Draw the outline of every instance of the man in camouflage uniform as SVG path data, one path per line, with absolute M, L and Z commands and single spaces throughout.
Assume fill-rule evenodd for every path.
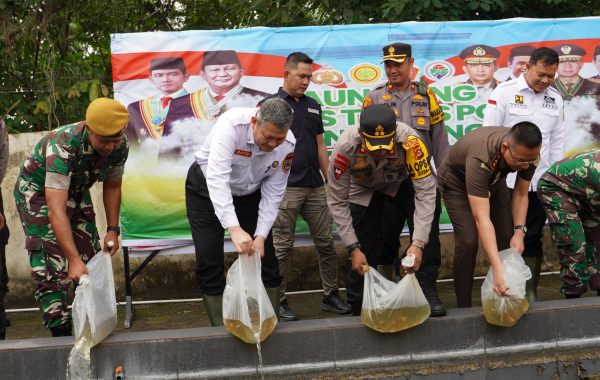
M 538 195 L 547 213 L 553 242 L 558 248 L 563 283 L 561 290 L 567 298 L 578 298 L 587 291 L 588 286 L 600 294 L 600 150 L 591 150 L 554 163 L 541 178 L 538 185 Z
M 424 81 L 412 83 L 409 73 L 414 61 L 411 45 L 402 43 L 394 43 L 383 47 L 383 61 L 388 82 L 375 88 L 367 94 L 363 102 L 363 110 L 374 104 L 382 104 L 393 108 L 397 120 L 412 127 L 432 155 L 438 167 L 448 154 L 449 150 L 448 138 L 444 123 L 444 114 L 436 97 Z M 398 255 L 400 234 L 407 220 L 411 236 L 413 232 L 412 214 L 415 207 L 414 189 L 411 181 L 404 181 L 399 190 L 404 196 L 390 199 L 383 212 L 389 214 L 386 219 L 390 221 L 384 224 L 384 240 L 386 260 L 382 262 L 383 266 L 379 270 L 391 278 L 391 264 Z M 441 261 L 439 233 L 439 222 L 441 211 L 441 198 L 438 191 L 436 199 L 436 206 L 428 243 L 425 247 L 423 262 L 417 276 L 431 308 L 431 316 L 442 316 L 446 314 L 446 308 L 438 296 L 436 282 Z
M 126 108 L 115 100 L 101 97 L 92 102 L 87 109 L 85 121 L 60 127 L 50 132 L 37 143 L 31 155 L 23 162 L 15 185 L 14 196 L 25 234 L 33 280 L 36 286 L 35 297 L 41 305 L 44 323 L 51 331 L 53 336 L 72 336 L 71 316 L 66 304 L 66 295 L 72 281 L 78 282 L 80 277 L 88 273 L 85 265 L 101 248 L 95 222 L 95 216 L 89 189 L 96 182 L 103 182 L 103 197 L 108 227 L 102 249 L 113 254 L 119 249 L 118 238 L 120 231 L 118 224 L 121 194 L 121 179 L 128 153 L 127 139 L 122 138 L 129 120 Z M 109 241 L 115 244 L 109 248 Z

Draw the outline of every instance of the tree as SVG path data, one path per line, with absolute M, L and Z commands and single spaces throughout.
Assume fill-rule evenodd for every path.
M 81 120 L 89 102 L 99 96 L 112 96 L 112 78 L 110 56 L 110 33 L 231 28 L 258 26 L 282 27 L 286 26 L 397 22 L 417 20 L 422 21 L 487 20 L 517 17 L 572 17 L 600 15 L 600 6 L 596 1 L 548 0 L 481 0 L 477 1 L 437 0 L 410 1 L 406 0 L 367 1 L 361 0 L 172 0 L 122 0 L 118 1 L 74 0 L 8 0 L 0 3 L 0 26 L 4 32 L 0 36 L 0 83 L 2 90 L 0 101 L 0 117 L 4 117 L 12 132 L 48 130 L 69 122 Z

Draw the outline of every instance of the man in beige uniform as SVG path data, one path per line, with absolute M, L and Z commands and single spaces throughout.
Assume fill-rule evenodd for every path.
M 396 123 L 396 117 L 392 109 L 383 105 L 374 105 L 362 111 L 360 118 L 360 128 L 347 128 L 339 138 L 332 154 L 328 171 L 328 184 L 327 202 L 341 238 L 351 256 L 352 268 L 349 272 L 347 282 L 347 298 L 354 315 L 360 315 L 363 291 L 363 265 L 377 266 L 380 262 L 383 251 L 382 226 L 388 222 L 382 214 L 384 203 L 391 198 L 406 196 L 403 192 L 398 191 L 404 181 L 413 180 L 415 204 L 413 240 L 406 253 L 415 256 L 415 264 L 408 271 L 418 271 L 423 254 L 423 250 L 427 244 L 435 207 L 436 191 L 436 181 L 430 165 L 430 158 L 426 145 L 409 126 L 403 123 Z
M 522 253 L 524 249 L 525 224 L 528 205 L 528 189 L 538 161 L 542 142 L 542 135 L 537 125 L 524 120 L 509 129 L 505 127 L 489 127 L 476 129 L 465 136 L 454 145 L 447 158 L 438 170 L 439 187 L 454 229 L 455 246 L 454 267 L 454 283 L 458 307 L 470 307 L 475 263 L 478 250 L 478 236 L 481 241 L 493 270 L 494 278 L 493 290 L 502 296 L 508 290 L 503 278 L 504 271 L 499 256 L 499 251 L 510 247 Z M 506 176 L 511 172 L 517 172 L 517 179 L 511 199 L 506 183 Z
M 444 123 L 444 114 L 436 97 L 424 81 L 412 82 L 409 74 L 414 62 L 411 45 L 403 43 L 394 43 L 383 47 L 383 61 L 388 82 L 377 87 L 367 94 L 363 102 L 363 110 L 374 104 L 382 104 L 391 107 L 395 112 L 397 121 L 405 123 L 414 129 L 417 134 L 424 142 L 437 167 L 448 156 L 449 146 L 448 138 Z M 414 190 L 411 181 L 403 181 L 400 190 L 405 196 L 397 198 L 385 205 L 383 212 L 389 214 L 388 221 L 384 226 L 383 240 L 385 256 L 380 263 L 386 277 L 391 277 L 392 265 L 400 247 L 400 235 L 407 221 L 411 236 L 414 230 L 412 216 L 415 205 L 413 194 Z M 441 211 L 441 197 L 438 192 L 436 199 L 436 207 L 429 237 L 429 242 L 425 248 L 422 265 L 417 277 L 431 308 L 431 316 L 446 316 L 446 308 L 438 296 L 436 282 L 441 261 L 441 255 L 439 235 L 439 222 Z

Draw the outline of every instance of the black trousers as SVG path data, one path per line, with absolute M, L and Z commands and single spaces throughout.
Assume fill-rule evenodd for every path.
M 219 295 L 223 293 L 226 283 L 224 275 L 224 230 L 215 213 L 208 191 L 205 178 L 198 163 L 193 163 L 188 172 L 185 186 L 187 214 L 191 228 L 195 249 L 196 261 L 195 272 L 198 286 L 201 292 L 210 295 Z M 252 236 L 257 226 L 258 212 L 261 195 L 260 190 L 247 196 L 233 197 L 234 206 L 241 228 Z M 262 260 L 262 279 L 266 288 L 275 288 L 281 286 L 282 278 L 279 273 L 279 265 L 273 247 L 272 235 L 270 232 L 265 241 L 265 254 Z
M 387 197 L 383 210 L 384 223 L 382 224 L 383 246 L 382 255 L 380 262 L 384 265 L 393 264 L 395 260 L 399 257 L 398 252 L 400 248 L 400 235 L 407 221 L 409 230 L 411 241 L 414 229 L 413 217 L 415 208 L 414 197 L 415 192 L 412 181 L 406 180 L 401 185 L 396 196 L 393 198 Z M 441 213 L 441 196 L 438 190 L 436 197 L 436 206 L 429 236 L 428 244 L 425 247 L 419 272 L 426 273 L 430 276 L 437 279 L 438 271 L 441 264 L 441 246 L 439 238 L 439 221 Z
M 370 267 L 375 267 L 383 264 L 380 260 L 383 251 L 382 232 L 381 228 L 383 219 L 382 214 L 383 209 L 387 196 L 378 192 L 374 192 L 368 207 L 352 203 L 350 203 L 350 210 L 352 219 L 352 223 L 362 251 L 365 255 Z M 364 277 L 360 275 L 350 267 L 347 278 L 347 301 L 351 306 L 354 315 L 358 315 L 361 309 L 363 296 Z

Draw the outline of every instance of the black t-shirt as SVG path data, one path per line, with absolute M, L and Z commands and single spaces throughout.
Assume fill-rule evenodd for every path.
M 280 87 L 277 93 L 270 96 L 262 100 L 261 103 L 270 98 L 278 97 L 285 100 L 291 107 L 294 113 L 294 117 L 291 129 L 294 135 L 296 142 L 293 161 L 288 181 L 288 186 L 297 187 L 315 187 L 322 186 L 324 182 L 320 173 L 316 136 L 324 133 L 323 125 L 321 115 L 322 110 L 319 104 L 313 99 L 304 95 L 297 101 Z

